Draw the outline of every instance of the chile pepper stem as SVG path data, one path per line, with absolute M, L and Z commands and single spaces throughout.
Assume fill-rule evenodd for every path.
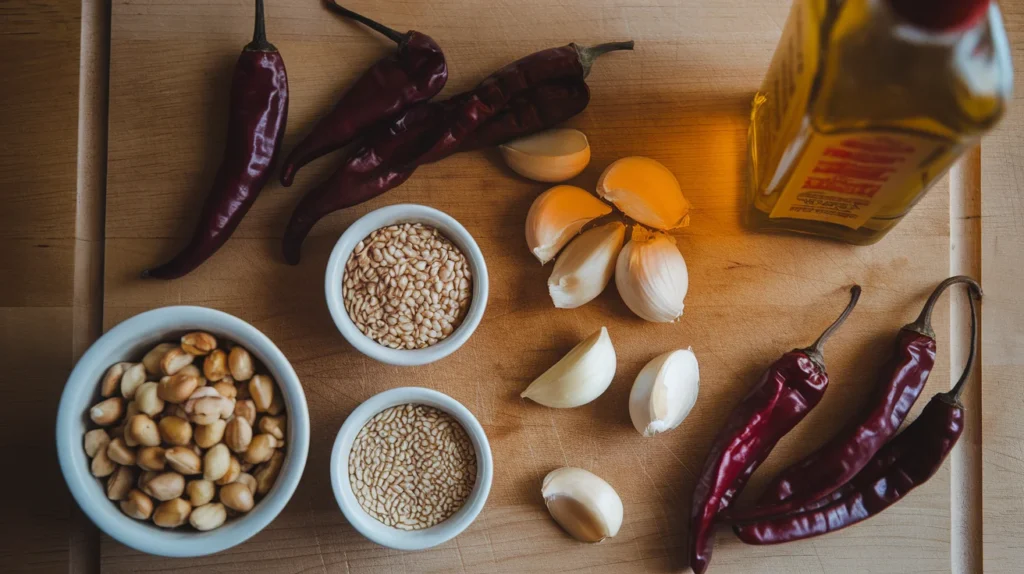
M 844 323 L 858 302 L 861 292 L 861 287 L 858 285 L 853 285 L 850 290 L 850 300 L 847 306 L 842 313 L 818 338 L 810 347 L 804 350 L 811 358 L 823 364 L 823 346 L 831 336 Z
M 362 24 L 400 44 L 405 40 L 406 35 L 368 18 L 341 6 L 334 0 L 324 0 L 325 5 L 331 10 Z
M 972 291 L 974 296 L 979 298 L 983 295 L 980 285 L 973 279 L 966 276 L 960 275 L 948 278 L 939 284 L 931 294 L 920 314 L 914 322 L 907 325 L 903 328 L 918 332 L 934 339 L 935 335 L 931 325 L 931 316 L 938 299 L 945 290 L 950 286 L 959 283 L 964 283 L 968 285 L 969 291 Z
M 634 41 L 630 41 L 605 43 L 590 47 L 582 47 L 573 43 L 572 45 L 577 51 L 583 70 L 583 77 L 586 78 L 589 74 L 594 61 L 599 57 L 607 52 L 621 50 L 633 50 L 634 46 Z
M 255 19 L 253 39 L 245 48 L 246 51 L 277 51 L 275 46 L 268 42 L 266 34 L 264 4 L 263 0 L 255 0 Z
M 964 387 L 970 376 L 976 356 L 977 344 L 977 318 L 976 299 L 973 293 L 969 293 L 968 298 L 971 315 L 971 324 L 970 335 L 971 341 L 968 355 L 963 372 L 957 382 L 948 394 L 953 399 L 958 402 Z M 976 298 L 980 299 L 981 296 L 979 291 Z

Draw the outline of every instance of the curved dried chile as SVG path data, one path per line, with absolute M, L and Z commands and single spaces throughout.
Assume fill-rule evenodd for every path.
M 765 459 L 781 438 L 791 430 L 820 400 L 829 383 L 822 353 L 823 345 L 848 317 L 859 299 L 861 288 L 855 284 L 851 289 L 850 302 L 840 316 L 823 332 L 811 347 L 789 351 L 771 365 L 751 391 L 734 409 L 713 443 L 694 492 L 690 519 L 689 548 L 690 566 L 696 574 L 702 574 L 707 568 L 711 557 L 714 538 L 714 527 L 720 514 L 744 488 L 747 479 Z
M 284 135 L 288 108 L 288 82 L 283 59 L 275 47 L 266 40 L 263 0 L 257 0 L 253 42 L 245 46 L 236 64 L 231 87 L 228 126 L 224 156 L 201 214 L 197 227 L 189 244 L 166 264 L 143 272 L 143 277 L 171 279 L 186 275 L 210 257 L 227 241 L 272 175 L 272 166 Z
M 977 313 L 975 299 L 982 295 L 979 289 L 969 299 L 972 320 L 970 352 L 962 375 L 951 391 L 935 395 L 911 424 L 877 452 L 851 481 L 830 495 L 795 513 L 734 526 L 734 532 L 745 543 L 758 545 L 773 544 L 809 538 L 836 531 L 875 516 L 904 497 L 912 490 L 925 482 L 938 471 L 962 434 L 964 425 L 964 408 L 959 398 L 973 368 L 977 344 Z
M 391 117 L 414 104 L 428 100 L 442 90 L 448 78 L 448 70 L 442 50 L 431 37 L 413 30 L 402 34 L 341 6 L 330 0 L 324 0 L 325 5 L 332 10 L 369 27 L 396 42 L 399 46 L 395 53 L 378 61 L 359 77 L 328 114 L 318 121 L 311 131 L 287 156 L 280 177 L 282 185 L 290 187 L 299 169 L 314 160 L 349 143 L 363 130 L 384 119 Z
M 935 335 L 930 322 L 933 309 L 940 295 L 951 285 L 964 283 L 977 295 L 981 288 L 971 277 L 957 276 L 945 280 L 936 287 L 916 320 L 900 329 L 896 341 L 896 352 L 884 370 L 885 375 L 869 408 L 817 451 L 782 471 L 774 478 L 753 508 L 740 510 L 729 514 L 729 521 L 742 522 L 797 511 L 835 491 L 854 477 L 871 459 L 874 454 L 896 434 L 924 387 L 935 362 L 936 346 Z

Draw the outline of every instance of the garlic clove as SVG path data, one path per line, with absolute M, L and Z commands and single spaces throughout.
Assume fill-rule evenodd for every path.
M 533 180 L 543 182 L 558 182 L 565 181 L 581 173 L 589 163 L 591 155 L 588 140 L 582 132 L 572 129 L 552 129 L 511 141 L 499 147 L 506 164 L 518 174 Z
M 634 156 L 620 159 L 612 163 L 602 174 L 597 185 L 597 195 L 611 202 L 625 214 L 640 223 L 661 230 L 670 230 L 689 225 L 690 204 L 683 195 L 678 180 L 670 170 L 658 161 L 646 157 Z
M 621 527 L 623 516 L 623 503 L 613 487 L 601 478 L 586 470 L 572 467 L 563 467 L 550 472 L 544 479 L 542 485 L 542 495 L 549 512 L 557 523 L 572 536 L 580 541 L 595 543 L 616 535 Z
M 521 397 L 526 398 L 545 406 L 553 408 L 573 408 L 589 403 L 601 395 L 608 387 L 614 377 L 616 366 L 615 352 L 606 328 L 603 327 L 568 352 L 564 357 L 535 380 L 522 392 Z
M 586 224 L 594 219 L 611 213 L 611 207 L 583 189 L 574 186 L 560 185 L 549 189 L 537 197 L 531 206 L 526 219 L 526 238 L 529 249 L 543 265 L 551 260 Z
M 617 256 L 622 247 L 626 228 L 621 222 L 612 222 L 586 231 L 569 243 L 556 261 L 548 283 L 549 292 L 555 307 L 569 309 L 581 306 L 594 299 L 604 290 L 614 273 Z
M 640 372 L 635 380 L 629 396 L 629 413 L 634 426 L 643 436 L 647 437 L 676 428 L 690 412 L 697 399 L 699 384 L 699 370 L 697 360 L 690 348 L 665 353 L 651 360 Z
M 682 316 L 684 306 L 683 302 L 688 290 L 688 273 L 685 261 L 672 238 L 662 233 L 652 232 L 640 227 L 635 227 L 631 239 L 619 253 L 615 274 L 616 286 L 624 302 L 639 317 L 652 322 L 673 322 Z

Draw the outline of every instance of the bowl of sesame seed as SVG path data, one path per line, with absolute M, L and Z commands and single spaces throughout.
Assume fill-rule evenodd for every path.
M 331 484 L 338 504 L 349 523 L 364 536 L 377 544 L 401 550 L 421 550 L 442 544 L 464 531 L 480 513 L 489 495 L 493 474 L 493 462 L 488 440 L 479 422 L 467 408 L 448 395 L 422 387 L 401 387 L 382 392 L 363 402 L 345 419 L 334 444 L 331 460 Z
M 325 292 L 329 310 L 340 332 L 351 345 L 364 354 L 384 363 L 402 366 L 422 365 L 436 361 L 454 352 L 467 341 L 482 319 L 488 298 L 488 275 L 482 253 L 472 236 L 458 221 L 443 212 L 423 205 L 401 204 L 377 209 L 358 219 L 340 237 L 329 258 L 325 280 Z

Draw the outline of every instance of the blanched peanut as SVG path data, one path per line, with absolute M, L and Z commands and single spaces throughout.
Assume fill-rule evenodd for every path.
M 123 500 L 132 488 L 135 480 L 134 471 L 130 466 L 121 466 L 108 478 L 106 492 L 108 500 L 118 501 Z
M 156 446 L 141 447 L 136 456 L 136 463 L 140 468 L 150 471 L 161 471 L 165 469 L 166 465 L 166 453 L 163 448 Z
M 123 465 L 131 466 L 136 464 L 136 453 L 132 449 L 128 447 L 123 438 L 116 438 L 109 443 L 106 449 L 107 455 L 110 459 L 118 464 Z
M 216 349 L 205 357 L 203 367 L 203 373 L 208 380 L 214 382 L 222 380 L 229 373 L 228 364 L 228 357 L 226 353 L 220 349 Z
M 255 403 L 250 399 L 240 400 L 236 402 L 234 412 L 235 416 L 245 418 L 251 426 L 255 425 L 256 413 Z
M 161 371 L 166 375 L 173 375 L 177 373 L 193 361 L 194 357 L 178 346 L 167 351 L 160 362 Z
M 229 470 L 231 458 L 230 452 L 226 445 L 220 443 L 215 445 L 206 452 L 203 462 L 203 475 L 205 479 L 215 481 L 223 477 Z
M 198 479 L 187 482 L 186 490 L 186 494 L 193 506 L 200 506 L 211 502 L 215 496 L 216 488 L 213 482 L 205 479 Z
M 87 432 L 84 437 L 84 448 L 85 452 L 89 458 L 93 458 L 98 451 L 106 449 L 111 440 L 106 431 L 102 429 L 94 429 Z
M 261 432 L 270 434 L 280 441 L 284 440 L 286 428 L 286 415 L 274 416 L 270 416 L 264 415 L 258 422 L 258 427 Z
M 240 346 L 236 346 L 231 349 L 228 358 L 228 364 L 231 376 L 237 381 L 245 381 L 250 379 L 254 373 L 252 358 L 248 351 Z
M 233 382 L 222 381 L 215 383 L 212 387 L 221 395 L 229 399 L 235 399 L 237 396 L 237 389 Z
M 121 417 L 124 411 L 124 400 L 120 397 L 112 397 L 102 401 L 91 408 L 89 413 L 92 421 L 96 424 L 102 426 L 108 426 L 118 421 Z
M 159 505 L 154 511 L 152 516 L 154 524 L 161 527 L 168 528 L 174 528 L 182 525 L 188 520 L 192 507 L 187 501 L 179 498 L 175 498 L 166 501 Z
M 121 362 L 113 365 L 107 370 L 101 382 L 101 395 L 105 398 L 111 397 L 119 390 L 121 378 L 126 368 L 132 365 L 131 363 Z
M 141 491 L 133 488 L 120 503 L 120 507 L 123 513 L 132 518 L 138 520 L 148 520 L 153 511 L 153 504 L 151 499 Z
M 161 501 L 167 501 L 181 496 L 184 490 L 184 477 L 180 474 L 176 472 L 164 472 L 152 478 L 144 485 L 143 490 L 145 493 Z
M 200 474 L 202 469 L 202 462 L 200 457 L 191 448 L 184 446 L 176 446 L 166 450 L 164 455 L 168 465 L 174 470 L 186 476 Z
M 254 502 L 253 493 L 247 485 L 241 482 L 234 482 L 221 487 L 219 494 L 219 499 L 226 507 L 239 512 L 247 512 L 252 509 Z
M 273 454 L 276 447 L 276 439 L 270 434 L 263 433 L 254 437 L 244 455 L 246 461 L 255 464 L 263 463 L 269 460 Z
M 251 492 L 254 497 L 257 491 L 257 483 L 255 478 L 250 474 L 246 472 L 242 472 L 239 476 L 235 482 L 246 485 Z
M 129 419 L 125 434 L 133 441 L 143 446 L 156 446 L 160 444 L 160 435 L 157 425 L 148 415 L 142 414 L 138 414 Z
M 171 445 L 178 446 L 182 446 L 186 445 L 191 441 L 193 434 L 192 426 L 187 420 L 174 416 L 164 416 L 158 424 L 160 435 L 163 441 Z
M 172 343 L 162 343 L 157 345 L 144 356 L 142 362 L 147 372 L 151 375 L 158 375 L 162 373 L 160 366 L 161 361 L 166 353 L 170 350 L 178 346 Z
M 205 332 L 198 331 L 185 334 L 181 339 L 181 348 L 186 352 L 195 356 L 203 356 L 208 354 L 217 348 L 217 339 L 212 335 Z
M 171 403 L 178 404 L 185 402 L 198 387 L 200 382 L 199 378 L 193 375 L 183 374 L 179 373 L 165 380 L 162 379 L 158 386 L 158 396 L 163 400 Z
M 162 412 L 165 406 L 164 401 L 158 397 L 158 383 L 154 382 L 146 382 L 139 386 L 135 393 L 135 398 L 134 402 L 140 412 L 152 417 Z
M 216 480 L 215 483 L 219 486 L 227 485 L 235 481 L 241 473 L 240 465 L 237 458 L 231 455 L 228 470 L 221 478 Z
M 253 436 L 252 429 L 247 419 L 237 416 L 228 422 L 225 430 L 224 443 L 233 451 L 237 453 L 245 452 L 248 448 Z
M 105 449 L 97 451 L 91 462 L 90 467 L 92 474 L 96 477 L 100 478 L 108 476 L 116 470 L 117 465 L 108 457 Z
M 208 425 L 200 425 L 195 428 L 194 434 L 194 438 L 197 445 L 202 448 L 209 448 L 221 442 L 225 432 L 226 424 L 225 420 L 218 420 Z
M 282 395 L 279 392 L 274 394 L 273 398 L 267 410 L 268 414 L 273 416 L 277 416 L 281 414 L 284 410 L 284 404 Z
M 139 363 L 126 367 L 120 381 L 120 388 L 122 396 L 127 399 L 132 399 L 137 389 L 146 379 L 146 371 L 143 364 Z
M 210 503 L 193 509 L 189 517 L 190 524 L 199 531 L 208 531 L 219 527 L 225 522 L 227 517 L 226 510 L 223 504 L 219 503 Z
M 250 395 L 255 405 L 257 412 L 266 412 L 268 409 L 274 397 L 274 382 L 270 377 L 263 375 L 254 375 L 248 385 Z
M 257 482 L 257 493 L 262 496 L 267 494 L 275 482 L 281 470 L 284 460 L 284 453 L 281 451 L 275 451 L 269 461 L 258 466 L 253 474 Z

